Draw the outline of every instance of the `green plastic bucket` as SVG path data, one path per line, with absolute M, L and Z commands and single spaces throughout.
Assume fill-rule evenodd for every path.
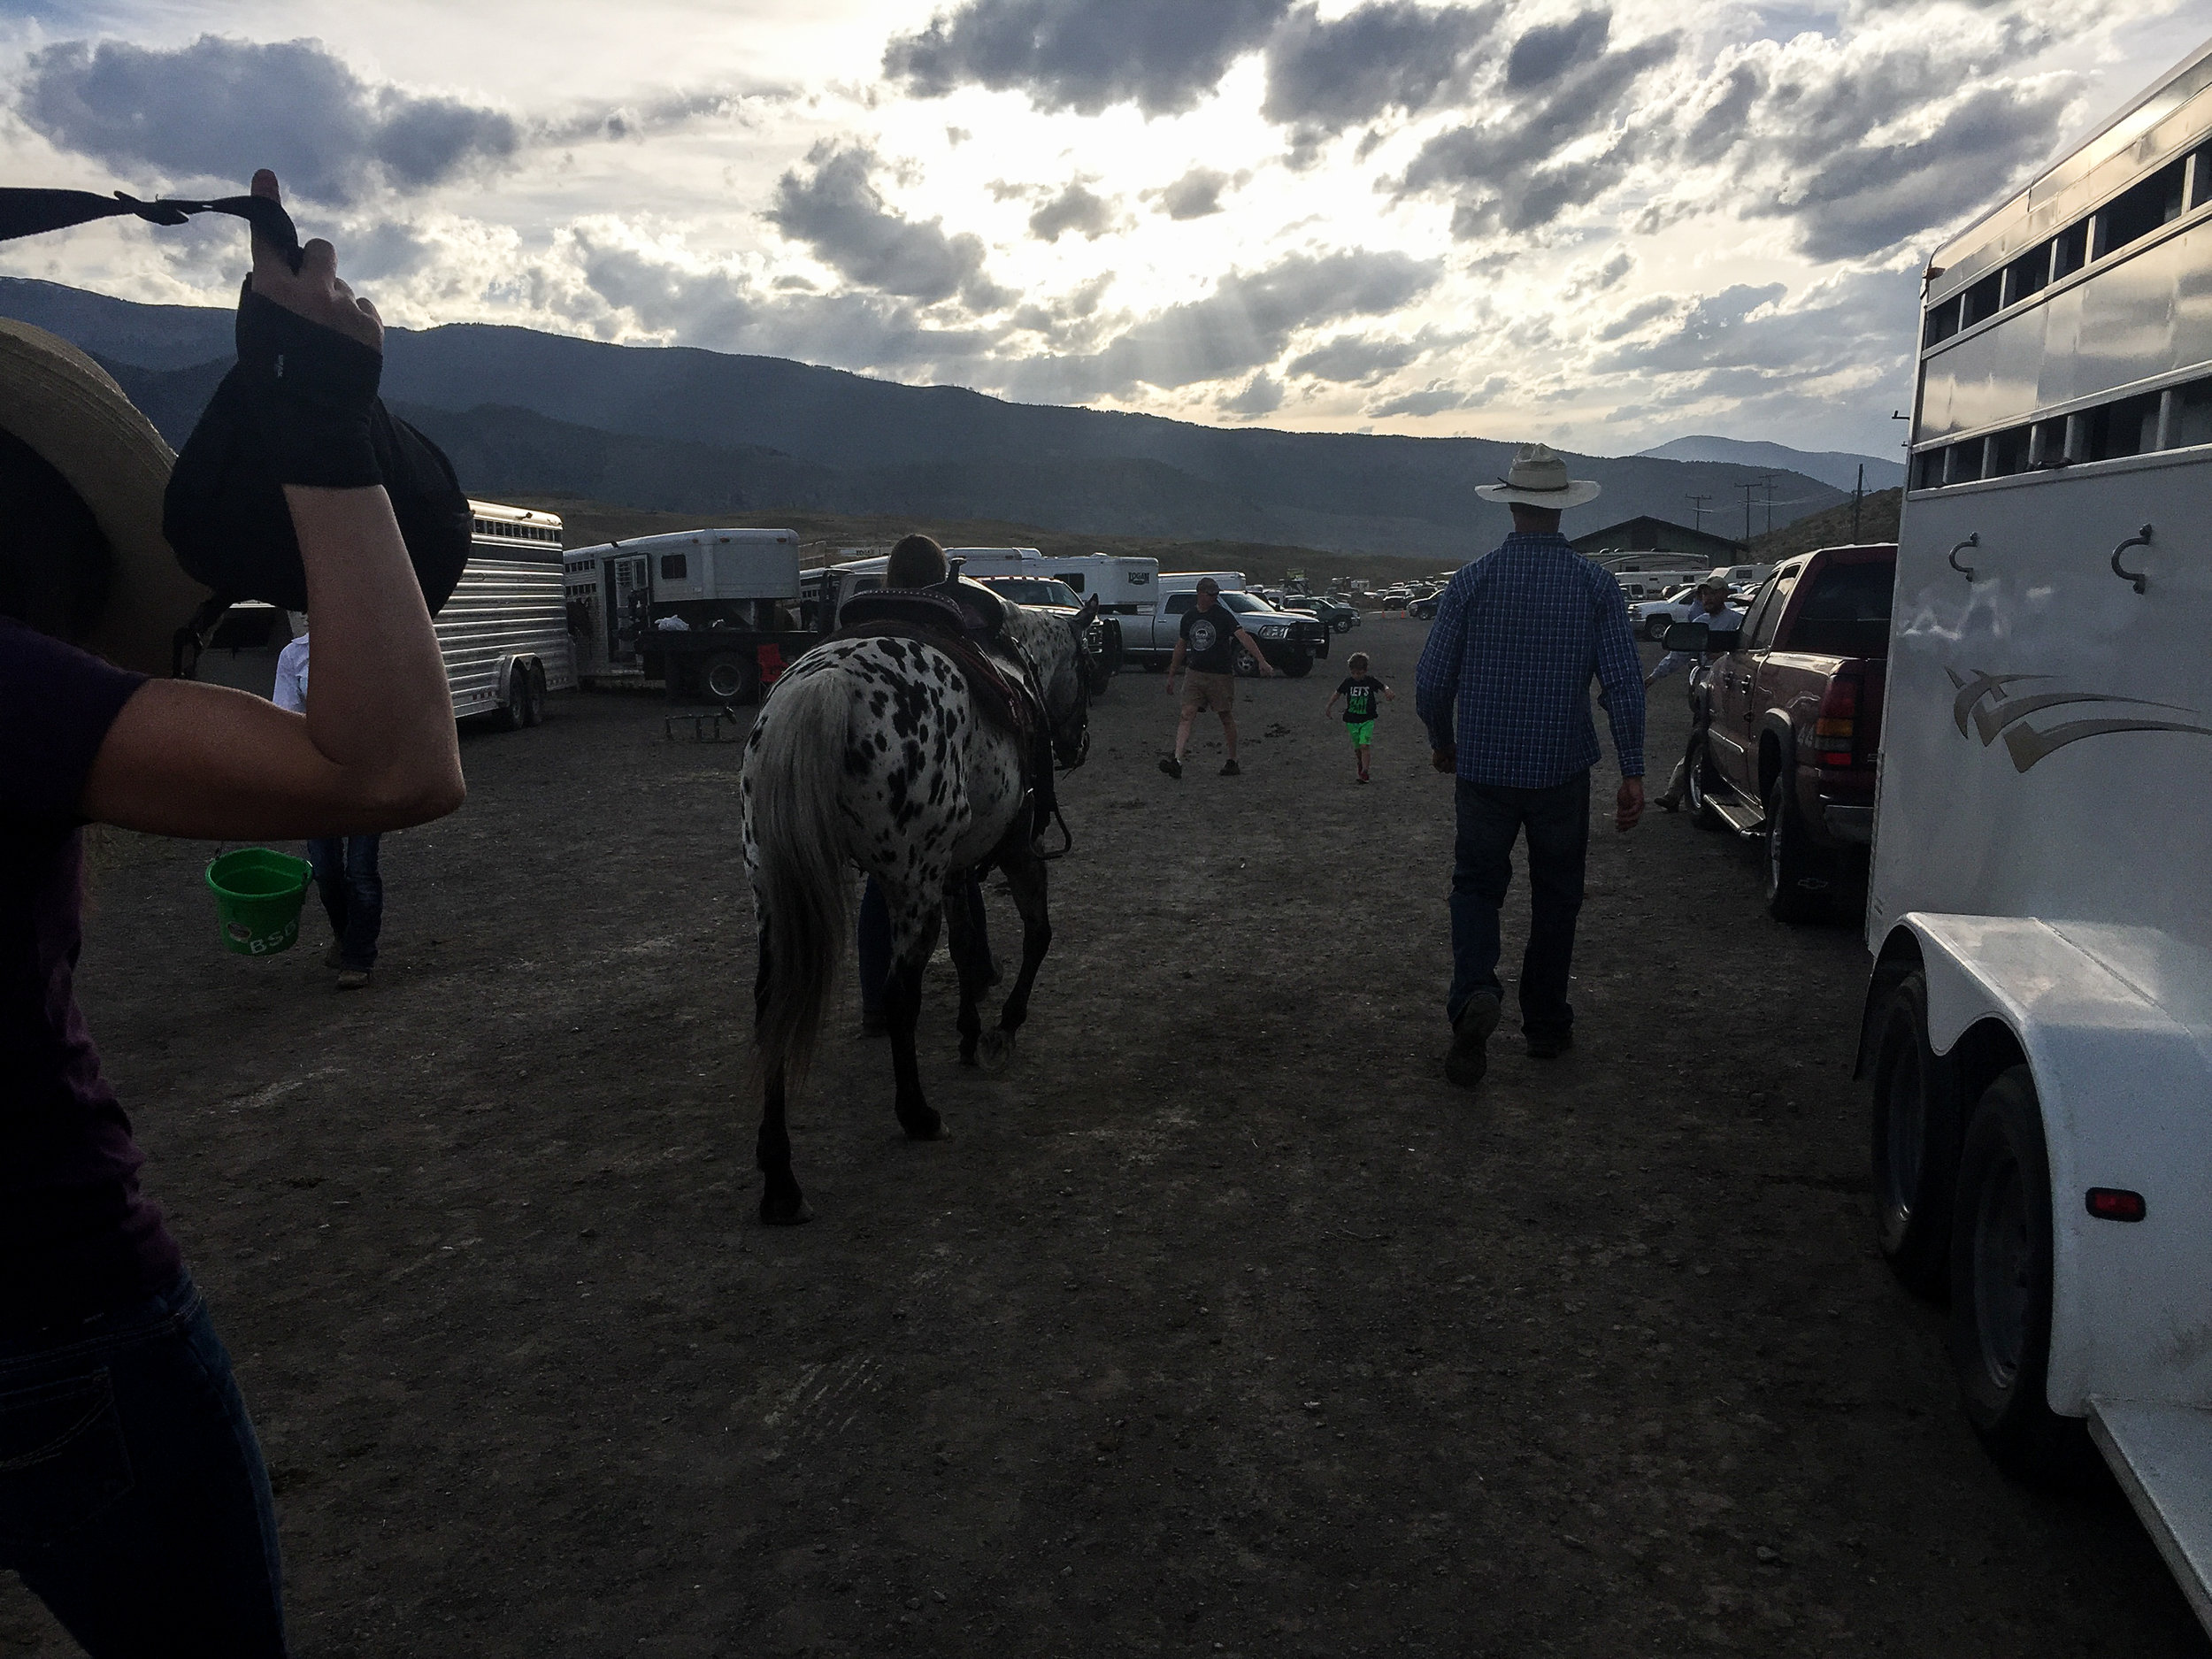
M 258 847 L 224 852 L 206 866 L 206 882 L 216 901 L 220 936 L 224 947 L 234 953 L 258 956 L 283 951 L 297 941 L 300 912 L 313 868 L 305 859 Z

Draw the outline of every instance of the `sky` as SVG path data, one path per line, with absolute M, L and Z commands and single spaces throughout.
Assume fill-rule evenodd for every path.
M 2212 0 L 956 0 L 934 7 L 879 0 L 309 0 L 0 4 L 0 181 L 152 193 L 227 193 L 271 165 L 305 234 L 328 236 L 347 272 L 393 323 L 504 322 L 609 341 L 778 355 L 894 380 L 1230 425 L 1536 441 L 1620 455 L 1693 433 L 1894 455 L 1909 402 L 1918 273 L 1934 247 L 2020 186 L 2212 34 Z M 229 303 L 243 258 L 235 222 L 204 219 L 181 231 L 119 220 L 0 248 L 0 269 L 146 302 Z

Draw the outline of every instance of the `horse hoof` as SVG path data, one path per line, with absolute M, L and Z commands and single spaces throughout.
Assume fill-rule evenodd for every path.
M 946 1128 L 940 1116 L 933 1111 L 926 1121 L 903 1125 L 908 1139 L 918 1141 L 940 1141 L 950 1139 L 949 1131 Z
M 760 1218 L 765 1225 L 797 1225 L 813 1220 L 813 1211 L 802 1194 L 795 1190 L 787 1194 L 764 1194 L 760 1207 Z
M 984 1033 L 980 1046 L 981 1062 L 985 1068 L 995 1072 L 1003 1070 L 1015 1056 L 1014 1034 L 999 1029 Z

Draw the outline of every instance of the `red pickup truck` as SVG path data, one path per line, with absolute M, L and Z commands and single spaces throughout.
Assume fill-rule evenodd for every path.
M 1735 648 L 1713 658 L 1705 680 L 1703 755 L 1690 772 L 1690 796 L 1701 823 L 1764 840 L 1767 908 L 1778 920 L 1804 922 L 1823 914 L 1837 892 L 1863 891 L 1871 829 L 1896 552 L 1894 543 L 1824 549 L 1781 561 L 1750 603 Z

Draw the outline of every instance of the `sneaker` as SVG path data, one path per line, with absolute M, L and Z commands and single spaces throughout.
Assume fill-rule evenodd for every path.
M 1571 1027 L 1554 1032 L 1532 1033 L 1526 1033 L 1527 1052 L 1531 1057 L 1540 1059 L 1555 1059 L 1573 1044 Z
M 1370 781 L 1369 776 L 1365 773 L 1356 774 L 1356 783 L 1364 785 Z
M 1464 1088 L 1479 1083 L 1486 1070 L 1486 1041 L 1501 1020 L 1501 1001 L 1494 995 L 1479 995 L 1468 1002 L 1454 1028 L 1453 1041 L 1444 1065 L 1448 1081 Z
M 1162 757 L 1159 763 L 1160 770 L 1171 778 L 1179 779 L 1182 776 L 1182 763 L 1176 757 L 1171 756 Z
M 1235 757 L 1230 757 L 1225 763 L 1220 776 L 1234 776 L 1240 774 L 1240 769 Z
M 365 969 L 342 968 L 337 975 L 336 985 L 342 991 L 367 987 L 372 982 L 372 971 Z

